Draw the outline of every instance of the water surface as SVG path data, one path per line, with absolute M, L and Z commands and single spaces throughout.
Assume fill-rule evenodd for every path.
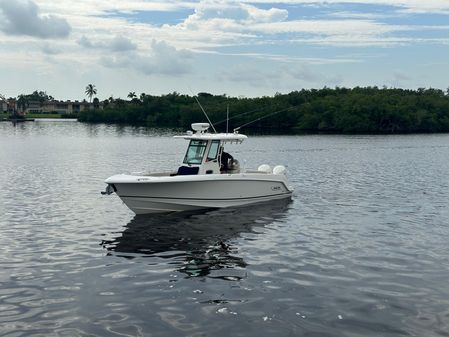
M 172 139 L 174 131 L 63 122 L 36 122 L 15 125 L 0 122 L 0 335 L 11 336 L 350 336 L 449 336 L 449 207 L 449 135 L 367 136 L 252 136 L 244 144 L 227 148 L 245 167 L 256 167 L 262 163 L 286 165 L 295 193 L 291 202 L 278 202 L 244 208 L 165 216 L 136 216 L 115 196 L 100 196 L 106 177 L 120 172 L 171 169 L 178 166 L 186 147 L 185 141 Z

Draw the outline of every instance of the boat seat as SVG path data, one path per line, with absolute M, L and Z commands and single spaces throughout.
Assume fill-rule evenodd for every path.
M 178 175 L 197 175 L 199 171 L 199 167 L 192 167 L 182 166 L 178 168 L 177 176 Z

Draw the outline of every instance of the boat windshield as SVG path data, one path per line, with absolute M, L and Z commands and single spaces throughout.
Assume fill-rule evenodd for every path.
M 207 158 L 207 161 L 215 160 L 217 157 L 219 147 L 220 143 L 220 141 L 218 140 L 213 140 L 210 147 Z
M 184 159 L 184 164 L 201 164 L 205 151 L 207 143 L 207 141 L 203 140 L 191 140 Z

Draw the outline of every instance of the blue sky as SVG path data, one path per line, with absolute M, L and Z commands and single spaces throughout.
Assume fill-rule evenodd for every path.
M 129 92 L 163 94 L 175 91 L 190 94 L 199 91 L 249 97 L 284 93 L 305 88 L 372 86 L 400 87 L 405 88 L 434 87 L 446 90 L 449 85 L 449 0 L 336 0 L 220 1 L 214 0 L 192 1 L 116 0 L 59 0 L 0 0 L 0 80 L 0 95 L 13 96 L 39 89 L 61 99 L 84 99 L 84 87 L 89 83 L 96 84 L 99 98 L 126 97 Z

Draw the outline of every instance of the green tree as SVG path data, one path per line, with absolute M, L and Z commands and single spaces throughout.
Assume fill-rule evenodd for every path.
M 100 102 L 98 98 L 96 96 L 93 100 L 93 103 L 94 109 L 98 109 L 100 106 Z
M 230 97 L 226 95 L 215 95 L 204 92 L 198 95 L 203 106 L 219 131 L 224 131 L 226 123 L 226 105 L 230 106 L 229 130 L 242 125 L 249 125 L 244 128 L 260 131 L 288 131 L 347 133 L 399 133 L 422 132 L 449 132 L 449 95 L 442 90 L 421 88 L 417 90 L 393 89 L 383 87 L 327 88 L 319 89 L 304 89 L 286 94 L 278 94 L 258 98 Z M 137 98 L 131 95 L 132 101 L 111 98 L 109 106 L 104 106 L 104 111 L 87 111 L 80 117 L 80 121 L 93 122 L 125 123 L 127 124 L 186 128 L 193 122 L 204 121 L 205 118 L 194 97 L 173 92 L 162 96 L 154 96 L 143 93 Z
M 29 99 L 28 98 L 26 95 L 19 95 L 17 101 L 17 106 L 21 111 L 25 111 L 26 107 L 27 109 Z
M 92 97 L 96 95 L 97 94 L 97 90 L 94 84 L 88 84 L 85 89 L 85 93 L 89 98 L 91 103 L 92 101 Z

